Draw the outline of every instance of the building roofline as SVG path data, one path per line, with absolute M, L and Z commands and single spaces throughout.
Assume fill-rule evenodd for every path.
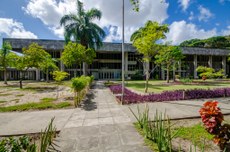
M 12 45 L 12 49 L 17 51 L 19 50 L 20 51 L 23 47 L 27 47 L 28 46 L 32 43 L 34 42 L 37 43 L 42 46 L 46 50 L 63 50 L 64 48 L 65 42 L 64 40 L 60 40 L 42 39 L 30 39 L 10 38 L 3 38 L 3 41 L 7 41 Z M 181 47 L 182 49 L 183 54 L 188 55 L 218 55 L 227 56 L 230 54 L 230 50 L 226 49 L 210 48 L 189 47 L 188 47 Z M 107 42 L 103 42 L 103 45 L 99 48 L 95 50 L 98 52 L 121 52 L 122 48 L 121 45 L 122 47 L 121 43 Z M 136 52 L 136 50 L 131 43 L 125 43 L 125 52 Z

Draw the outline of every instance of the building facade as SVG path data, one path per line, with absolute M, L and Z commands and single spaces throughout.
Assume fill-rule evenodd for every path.
M 225 75 L 230 75 L 230 64 L 227 60 L 230 50 L 220 49 L 197 48 L 185 47 L 181 49 L 185 57 L 180 63 L 178 67 L 175 72 L 182 77 L 198 78 L 196 67 L 201 65 L 211 67 L 217 70 L 224 69 Z M 90 75 L 94 75 L 95 79 L 121 79 L 122 60 L 121 45 L 120 43 L 103 43 L 102 47 L 96 49 L 96 57 L 93 62 L 93 63 L 89 65 L 87 70 Z M 50 40 L 28 39 L 19 39 L 5 38 L 2 42 L 8 42 L 12 45 L 12 50 L 21 53 L 23 48 L 28 46 L 32 43 L 36 43 L 40 45 L 54 58 L 59 59 L 64 48 L 64 41 L 60 40 Z M 125 44 L 125 64 L 124 62 L 125 70 L 125 75 L 127 79 L 138 71 L 144 73 L 142 60 L 141 59 L 142 57 L 131 44 Z M 82 74 L 82 66 L 78 66 L 74 65 L 70 67 L 65 67 L 60 60 L 57 64 L 60 70 L 65 71 L 69 73 L 69 78 L 78 76 Z M 166 73 L 164 69 L 155 65 L 154 61 L 150 63 L 150 69 L 153 69 L 151 73 L 151 77 L 155 78 L 164 79 L 166 78 Z M 31 69 L 24 73 L 26 79 L 35 80 L 40 80 L 45 78 L 45 74 L 37 69 Z M 9 68 L 8 76 L 8 80 L 15 80 L 19 79 L 19 72 L 15 69 Z M 3 80 L 3 72 L 0 72 L 0 80 Z

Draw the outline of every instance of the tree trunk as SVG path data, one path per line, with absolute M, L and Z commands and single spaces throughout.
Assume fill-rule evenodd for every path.
M 145 71 L 146 69 L 145 73 L 146 77 L 145 89 L 145 93 L 149 92 L 148 91 L 148 86 L 149 76 L 150 78 L 149 73 L 149 62 L 146 62 L 145 64 L 146 68 Z
M 22 83 L 23 77 L 22 76 L 23 74 L 21 70 L 20 73 L 20 78 L 19 82 L 20 88 L 21 90 L 23 87 Z
M 4 84 L 7 84 L 7 69 L 5 67 L 4 74 Z
M 176 75 L 175 73 L 176 67 L 175 68 L 175 63 L 173 63 L 173 82 L 177 81 L 176 80 L 175 76 L 176 78 L 175 74 Z
M 46 73 L 46 82 L 49 83 L 49 70 L 47 68 Z
M 170 70 L 169 72 L 169 67 L 167 65 L 167 83 L 169 83 L 169 74 Z
M 87 76 L 87 63 L 83 62 L 83 75 L 86 76 Z

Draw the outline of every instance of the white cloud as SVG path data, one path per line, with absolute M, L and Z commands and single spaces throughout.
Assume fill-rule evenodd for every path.
M 63 29 L 59 27 L 59 21 L 63 15 L 76 12 L 76 0 L 63 0 L 59 1 L 53 0 L 29 0 L 28 5 L 22 8 L 26 13 L 34 17 L 39 19 L 52 31 L 58 36 L 63 38 Z M 169 4 L 161 0 L 140 0 L 140 12 L 134 12 L 131 5 L 129 1 L 125 1 L 125 40 L 129 42 L 130 35 L 138 28 L 143 25 L 148 20 L 152 20 L 156 21 L 161 22 L 165 21 L 168 17 L 167 10 Z M 116 39 L 121 39 L 121 15 L 122 9 L 121 11 L 122 6 L 121 1 L 113 0 L 82 0 L 86 10 L 92 8 L 96 8 L 102 11 L 102 19 L 99 21 L 95 20 L 95 23 L 102 27 L 109 29 L 109 32 L 113 32 L 116 30 L 115 34 L 109 33 L 105 40 L 110 41 Z
M 230 35 L 230 26 L 228 26 L 227 29 L 221 31 L 221 35 Z
M 182 8 L 184 12 L 185 11 L 186 11 L 189 6 L 190 2 L 190 0 L 178 0 L 178 2 Z
M 173 44 L 179 44 L 184 41 L 187 40 L 196 38 L 201 39 L 210 38 L 208 37 L 216 36 L 217 34 L 217 32 L 215 28 L 211 30 L 209 30 L 199 29 L 195 24 L 187 23 L 185 23 L 187 22 L 183 20 L 181 21 L 177 21 L 173 22 L 169 27 L 170 29 L 169 33 L 167 35 L 167 41 L 172 41 Z
M 0 37 L 3 33 L 4 34 L 8 37 L 13 38 L 37 38 L 37 36 L 33 33 L 29 31 L 25 30 L 25 29 L 22 23 L 21 23 L 9 18 L 0 18 Z
M 189 18 L 190 21 L 194 19 L 195 17 L 194 18 L 194 14 L 191 10 Z
M 226 2 L 230 2 L 230 0 L 219 0 L 220 3 L 223 4 Z
M 208 21 L 208 18 L 209 20 L 212 16 L 213 18 L 213 15 L 210 10 L 202 6 L 199 6 L 198 9 L 200 12 L 199 18 L 198 16 L 199 21 Z

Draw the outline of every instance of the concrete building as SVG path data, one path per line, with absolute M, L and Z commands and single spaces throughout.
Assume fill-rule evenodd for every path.
M 226 75 L 229 75 L 230 71 L 230 64 L 227 60 L 230 50 L 221 49 L 199 48 L 183 47 L 182 51 L 185 56 L 185 58 L 180 62 L 180 66 L 175 70 L 176 74 L 182 77 L 189 77 L 198 78 L 197 73 L 195 69 L 200 65 L 207 66 L 211 67 L 217 70 L 224 69 Z M 121 79 L 121 62 L 122 58 L 121 53 L 121 43 L 103 43 L 102 47 L 96 49 L 96 57 L 93 62 L 88 68 L 88 73 L 94 75 L 95 79 Z M 64 47 L 64 41 L 60 40 L 52 40 L 30 39 L 20 39 L 4 38 L 2 42 L 8 42 L 12 45 L 12 50 L 18 52 L 22 52 L 22 48 L 29 46 L 32 42 L 37 43 L 43 47 L 54 58 L 60 58 L 62 52 Z M 141 55 L 137 53 L 134 47 L 130 44 L 125 44 L 125 72 L 126 78 L 136 73 L 137 70 L 143 72 L 143 64 L 141 61 Z M 74 65 L 71 67 L 65 67 L 61 62 L 57 63 L 57 64 L 61 70 L 68 72 L 70 74 L 69 78 L 81 75 L 83 70 L 78 66 Z M 24 73 L 27 79 L 36 80 L 40 80 L 45 78 L 44 73 L 38 70 L 32 69 L 29 71 Z M 150 69 L 154 69 L 151 74 L 151 77 L 165 79 L 166 73 L 163 68 L 155 66 L 153 61 L 150 65 Z M 8 80 L 15 80 L 19 79 L 19 72 L 14 69 L 9 69 L 8 76 Z M 0 74 L 0 80 L 4 79 L 2 71 Z

